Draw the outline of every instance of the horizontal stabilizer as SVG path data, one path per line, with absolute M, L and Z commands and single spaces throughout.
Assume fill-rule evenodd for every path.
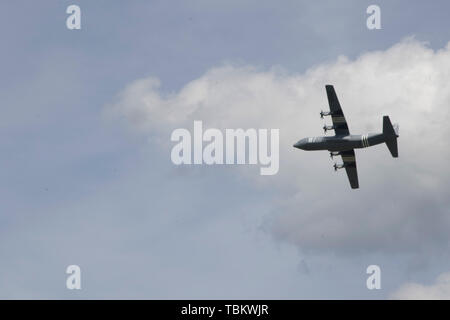
M 395 126 L 393 126 L 390 120 L 389 116 L 384 116 L 383 119 L 383 133 L 387 136 L 393 136 L 397 137 L 399 136 L 398 134 L 399 128 L 398 124 L 395 124 Z
M 397 138 L 399 135 L 399 127 L 397 124 L 393 126 L 388 116 L 384 116 L 383 119 L 383 133 L 385 137 L 386 141 L 385 141 L 388 148 L 392 156 L 396 158 L 398 157 L 398 153 Z
M 392 157 L 396 158 L 398 157 L 398 153 L 397 138 L 395 137 L 396 138 L 392 138 L 386 141 L 386 144 L 392 156 Z

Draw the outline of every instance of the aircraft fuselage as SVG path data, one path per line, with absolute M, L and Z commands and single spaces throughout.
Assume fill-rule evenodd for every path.
M 293 147 L 304 150 L 318 150 L 341 151 L 345 151 L 354 149 L 359 148 L 364 148 L 375 145 L 381 144 L 386 142 L 386 136 L 382 133 L 371 133 L 363 135 L 343 135 L 329 136 L 309 137 L 299 140 Z

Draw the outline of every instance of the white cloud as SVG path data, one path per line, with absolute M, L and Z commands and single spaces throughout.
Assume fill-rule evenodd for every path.
M 436 280 L 434 284 L 428 286 L 415 283 L 408 283 L 402 286 L 390 296 L 392 299 L 409 300 L 446 300 L 450 299 L 450 272 L 447 272 L 440 275 Z
M 172 130 L 182 127 L 191 129 L 194 120 L 202 120 L 205 128 L 280 128 L 280 172 L 275 177 L 260 177 L 255 169 L 244 167 L 230 169 L 272 189 L 279 200 L 279 206 L 267 225 L 276 238 L 293 243 L 305 251 L 330 251 L 342 254 L 360 252 L 406 252 L 447 245 L 449 238 L 447 230 L 450 226 L 446 194 L 449 184 L 448 157 L 448 129 L 450 93 L 450 46 L 436 52 L 414 39 L 407 39 L 384 51 L 369 52 L 352 61 L 340 56 L 336 61 L 316 66 L 302 74 L 291 74 L 278 69 L 264 70 L 249 66 L 226 65 L 209 70 L 203 76 L 188 83 L 179 92 L 161 93 L 159 80 L 152 77 L 135 81 L 123 90 L 114 104 L 108 109 L 115 114 L 124 117 L 137 129 L 162 142 L 162 151 L 172 146 L 169 137 Z M 322 135 L 322 121 L 319 117 L 319 111 L 328 109 L 324 85 L 330 83 L 335 87 L 352 133 L 360 133 L 381 131 L 383 115 L 388 114 L 393 122 L 400 122 L 399 159 L 392 159 L 385 145 L 356 152 L 361 190 L 350 190 L 344 171 L 334 175 L 327 152 L 306 152 L 294 149 L 291 144 L 306 136 Z

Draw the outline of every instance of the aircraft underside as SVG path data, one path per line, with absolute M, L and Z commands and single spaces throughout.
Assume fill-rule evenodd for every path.
M 375 134 L 355 135 L 350 134 L 346 120 L 333 86 L 331 85 L 326 85 L 326 89 L 330 110 L 329 112 L 320 111 L 321 119 L 325 116 L 331 116 L 334 125 L 324 125 L 325 134 L 329 130 L 335 130 L 335 136 L 312 137 L 299 140 L 294 146 L 296 148 L 310 151 L 317 150 L 328 150 L 332 159 L 335 156 L 341 156 L 343 164 L 334 164 L 334 170 L 345 168 L 350 184 L 353 189 L 359 188 L 359 184 L 356 165 L 356 161 L 354 149 L 365 148 L 383 143 L 387 143 L 386 144 L 393 157 L 398 157 L 397 141 L 398 133 L 398 125 L 392 125 L 388 116 L 383 116 L 383 132 Z

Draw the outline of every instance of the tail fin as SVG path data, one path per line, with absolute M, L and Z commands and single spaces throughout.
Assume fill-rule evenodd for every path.
M 383 119 L 383 133 L 385 137 L 385 141 L 387 146 L 393 157 L 397 158 L 398 156 L 397 138 L 399 135 L 399 126 L 396 124 L 393 126 L 388 116 L 384 116 Z

